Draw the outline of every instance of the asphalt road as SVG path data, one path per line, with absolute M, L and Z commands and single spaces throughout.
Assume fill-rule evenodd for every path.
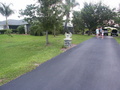
M 37 68 L 31 72 L 28 73 L 0 87 L 0 90 L 120 90 L 120 45 L 111 37 L 106 37 L 105 39 L 95 38 L 90 39 L 67 51 L 52 59 L 41 65 Z

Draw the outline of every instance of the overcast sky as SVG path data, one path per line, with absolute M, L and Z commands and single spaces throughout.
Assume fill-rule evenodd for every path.
M 8 4 L 12 3 L 13 5 L 12 4 L 10 8 L 14 10 L 15 12 L 15 14 L 14 14 L 7 18 L 10 19 L 21 19 L 23 18 L 18 18 L 19 14 L 18 13 L 20 9 L 25 9 L 26 5 L 32 4 L 36 2 L 38 0 L 0 0 L 0 2 Z M 120 3 L 120 0 L 75 0 L 80 3 L 80 6 L 75 8 L 78 9 L 79 7 L 79 9 L 83 7 L 83 2 L 89 2 L 96 3 L 100 1 L 101 1 L 105 4 L 111 7 L 112 8 L 118 8 Z M 0 16 L 0 21 L 5 20 L 5 16 L 4 18 L 1 14 Z

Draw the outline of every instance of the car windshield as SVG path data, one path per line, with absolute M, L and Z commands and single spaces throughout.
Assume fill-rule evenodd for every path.
M 107 29 L 103 29 L 104 33 L 108 33 L 108 30 Z
M 107 29 L 103 29 L 105 31 L 109 31 Z

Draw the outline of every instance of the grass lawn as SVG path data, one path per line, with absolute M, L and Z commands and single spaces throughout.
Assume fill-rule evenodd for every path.
M 116 41 L 120 44 L 120 35 L 117 37 L 115 37 Z
M 66 37 L 64 35 L 60 35 L 56 37 L 54 37 L 51 35 L 49 35 L 49 40 L 51 44 L 47 46 L 45 44 L 45 36 L 40 36 L 22 35 L 13 35 L 13 37 L 12 37 L 5 35 L 0 35 L 0 85 L 2 85 L 16 78 L 25 73 L 29 72 L 34 69 L 39 65 L 44 62 L 50 59 L 55 56 L 60 55 L 58 54 L 62 53 L 61 49 L 64 43 L 63 39 Z M 74 44 L 78 44 L 86 40 L 91 38 L 93 36 L 91 36 L 73 35 L 72 38 L 73 39 L 72 43 Z

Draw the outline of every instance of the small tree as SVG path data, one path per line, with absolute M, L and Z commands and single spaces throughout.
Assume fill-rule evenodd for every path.
M 46 45 L 49 44 L 48 36 L 48 32 L 51 31 L 51 33 L 54 29 L 54 36 L 55 34 L 56 27 L 60 26 L 62 21 L 61 8 L 61 0 L 38 0 L 39 4 L 40 5 L 31 4 L 33 5 L 28 5 L 25 10 L 20 10 L 20 14 L 23 15 L 28 16 L 24 19 L 29 23 L 31 24 L 38 30 L 34 30 L 38 32 L 39 29 L 40 31 L 41 33 L 41 29 L 42 27 L 42 31 L 46 32 Z M 39 22 L 39 24 L 35 25 L 35 26 L 33 25 L 37 22 Z
M 38 0 L 40 4 L 40 9 L 39 16 L 41 17 L 40 20 L 41 23 L 44 31 L 46 32 L 46 45 L 50 44 L 49 43 L 48 36 L 48 31 L 51 31 L 57 27 L 54 26 L 58 25 L 55 23 L 57 23 L 57 19 L 55 18 L 59 15 L 57 14 L 56 13 L 55 9 L 56 11 L 56 7 L 57 7 L 61 4 L 61 0 Z M 58 9 L 57 9 L 58 11 L 60 10 Z
M 5 35 L 6 34 L 9 36 L 14 37 L 10 34 L 12 33 L 12 29 L 6 29 Z

